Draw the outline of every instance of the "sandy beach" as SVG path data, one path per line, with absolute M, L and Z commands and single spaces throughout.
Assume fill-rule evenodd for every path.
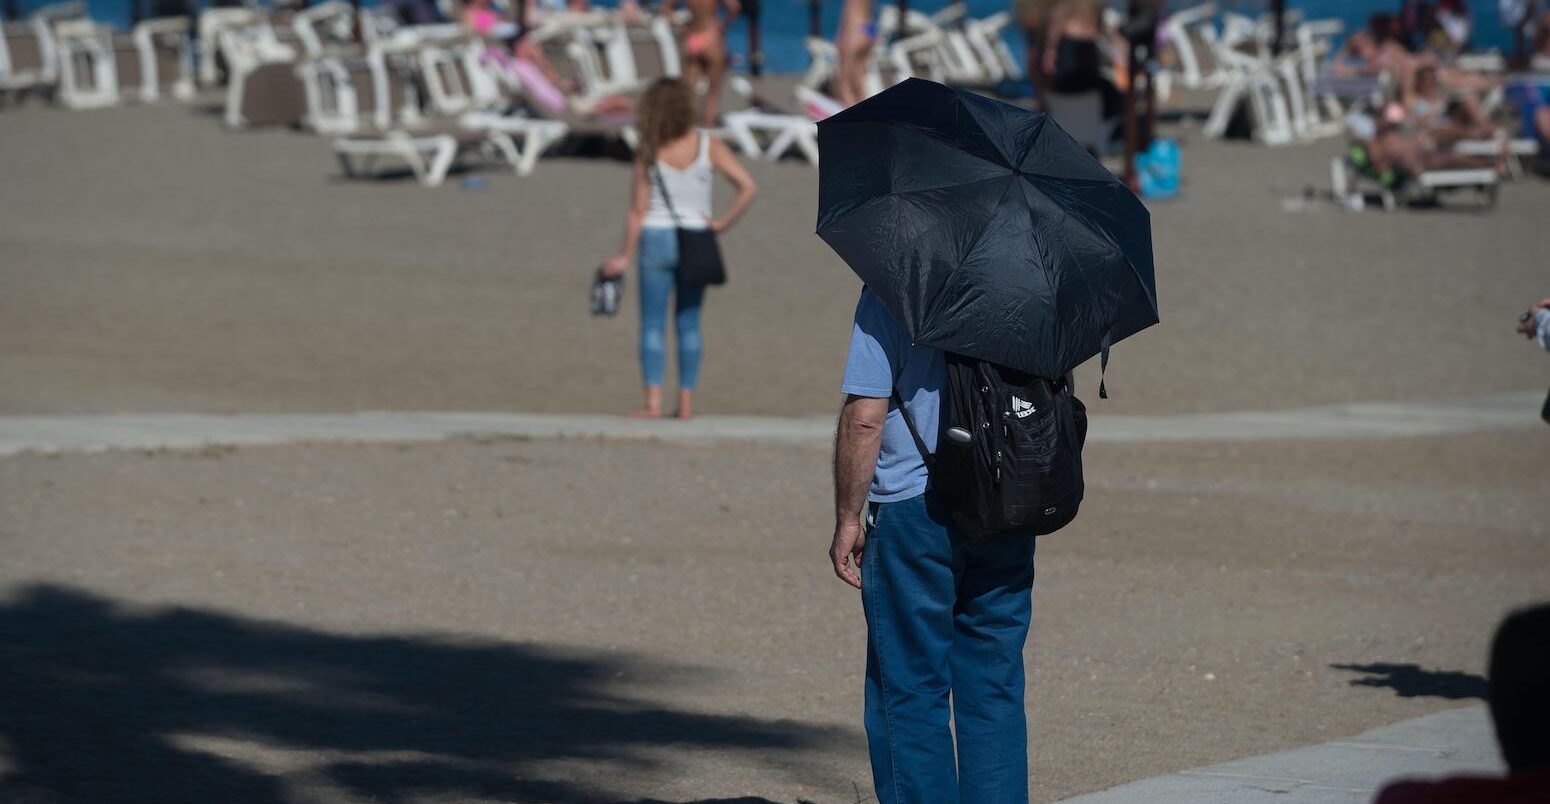
M 822 445 L 684 444 L 522 438 L 0 456 L 0 799 L 32 804 L 215 801 L 243 804 L 402 802 L 808 802 L 842 804 L 871 800 L 860 714 L 865 638 L 857 597 L 825 565 L 831 525 L 828 456 Z M 483 189 L 341 179 L 323 138 L 289 131 L 228 132 L 198 108 L 161 105 L 72 114 L 32 104 L 0 113 L 0 415 L 177 412 L 487 411 L 618 414 L 638 403 L 634 286 L 616 320 L 588 317 L 586 290 L 597 261 L 617 248 L 629 166 L 607 159 L 551 158 L 525 179 L 474 161 Z M 1500 617 L 1550 590 L 1550 500 L 1543 475 L 1545 431 L 1526 410 L 1523 428 L 1404 438 L 1090 444 L 1084 513 L 1072 527 L 1040 541 L 1029 667 L 1033 800 L 1048 802 L 1168 771 L 1314 743 L 1483 699 L 1486 646 Z M 1525 304 L 1547 294 L 1543 229 L 1550 216 L 1550 182 L 1511 182 L 1493 211 L 1465 198 L 1440 209 L 1348 214 L 1321 200 L 1300 210 L 1306 186 L 1325 192 L 1338 141 L 1281 149 L 1206 141 L 1184 126 L 1185 196 L 1152 206 L 1163 323 L 1116 348 L 1103 403 L 1092 366 L 1078 380 L 1096 415 L 1278 410 L 1351 402 L 1411 402 L 1545 388 L 1550 363 L 1511 331 Z M 815 235 L 816 171 L 789 161 L 751 166 L 763 192 L 746 222 L 724 240 L 733 280 L 707 302 L 703 412 L 802 416 L 833 411 L 858 282 Z
M 285 131 L 226 132 L 209 114 L 177 106 L 114 109 L 84 115 L 33 107 L 8 111 L 0 132 L 0 286 L 0 411 L 8 413 L 147 411 L 486 410 L 623 412 L 638 402 L 634 293 L 621 317 L 603 322 L 586 315 L 586 286 L 599 260 L 618 249 L 628 178 L 627 163 L 596 159 L 551 159 L 527 179 L 488 169 L 484 190 L 425 190 L 410 181 L 342 181 L 324 138 Z M 1326 190 L 1335 141 L 1286 149 L 1206 142 L 1185 128 L 1185 197 L 1153 206 L 1162 325 L 1115 349 L 1109 380 L 1115 396 L 1097 412 L 1143 413 L 1274 409 L 1324 403 L 1436 398 L 1542 387 L 1542 358 L 1515 341 L 1511 329 L 1526 300 L 1543 296 L 1542 227 L 1550 212 L 1550 186 L 1539 180 L 1507 185 L 1497 210 L 1479 214 L 1467 197 L 1454 209 L 1349 215 L 1323 203 L 1302 214 L 1282 211 L 1309 186 Z M 833 410 L 858 281 L 814 234 L 817 172 L 794 162 L 753 165 L 762 193 L 747 221 L 724 240 L 733 280 L 707 301 L 701 410 L 708 413 L 805 414 Z M 1096 370 L 1079 377 L 1085 397 L 1096 397 Z

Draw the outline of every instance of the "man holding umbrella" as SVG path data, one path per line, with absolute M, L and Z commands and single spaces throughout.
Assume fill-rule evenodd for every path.
M 911 79 L 820 123 L 820 234 L 866 284 L 856 309 L 834 451 L 835 530 L 829 556 L 836 576 L 861 591 L 868 638 L 864 712 L 874 784 L 880 804 L 1026 804 L 1028 795 L 1023 648 L 1030 627 L 1035 537 L 1069 523 L 1082 496 L 1080 452 L 1086 417 L 1071 391 L 1071 369 L 1157 320 L 1148 213 L 1131 192 L 1045 116 L 926 81 Z M 1055 504 L 1013 499 L 1032 462 L 1075 450 L 1074 480 Z M 1044 471 L 1035 478 L 1039 490 L 1070 478 Z M 997 504 L 966 510 L 966 499 Z

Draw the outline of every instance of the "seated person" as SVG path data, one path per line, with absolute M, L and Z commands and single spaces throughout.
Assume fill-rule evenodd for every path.
M 586 101 L 573 97 L 578 88 L 575 82 L 562 76 L 548 59 L 540 43 L 532 36 L 533 27 L 530 23 L 519 26 L 492 11 L 488 0 L 469 0 L 463 11 L 463 25 L 485 40 L 498 40 L 500 44 L 490 43 L 480 60 L 498 69 L 507 80 L 520 87 L 527 99 L 549 114 L 559 114 L 569 111 L 609 118 L 627 119 L 633 115 L 633 104 L 627 97 L 611 96 Z
M 1493 641 L 1489 671 L 1489 703 L 1499 745 L 1508 770 L 1507 777 L 1461 776 L 1435 781 L 1408 781 L 1391 784 L 1379 793 L 1373 804 L 1536 804 L 1550 800 L 1550 605 L 1542 605 L 1512 614 L 1501 624 Z

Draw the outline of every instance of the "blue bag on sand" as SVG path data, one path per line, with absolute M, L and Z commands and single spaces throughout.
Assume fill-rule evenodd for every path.
M 1181 158 L 1179 149 L 1175 140 L 1159 138 L 1153 141 L 1151 146 L 1145 153 L 1137 155 L 1137 173 L 1139 177 L 1142 198 L 1153 199 L 1163 199 L 1175 197 L 1179 193 L 1180 180 Z

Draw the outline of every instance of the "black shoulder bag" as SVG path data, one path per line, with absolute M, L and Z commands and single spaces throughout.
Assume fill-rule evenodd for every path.
M 657 166 L 653 163 L 649 171 L 661 193 L 675 225 L 678 248 L 678 260 L 676 278 L 677 284 L 689 286 L 722 285 L 727 281 L 726 273 L 716 234 L 708 228 L 702 229 L 688 229 L 683 226 Z

